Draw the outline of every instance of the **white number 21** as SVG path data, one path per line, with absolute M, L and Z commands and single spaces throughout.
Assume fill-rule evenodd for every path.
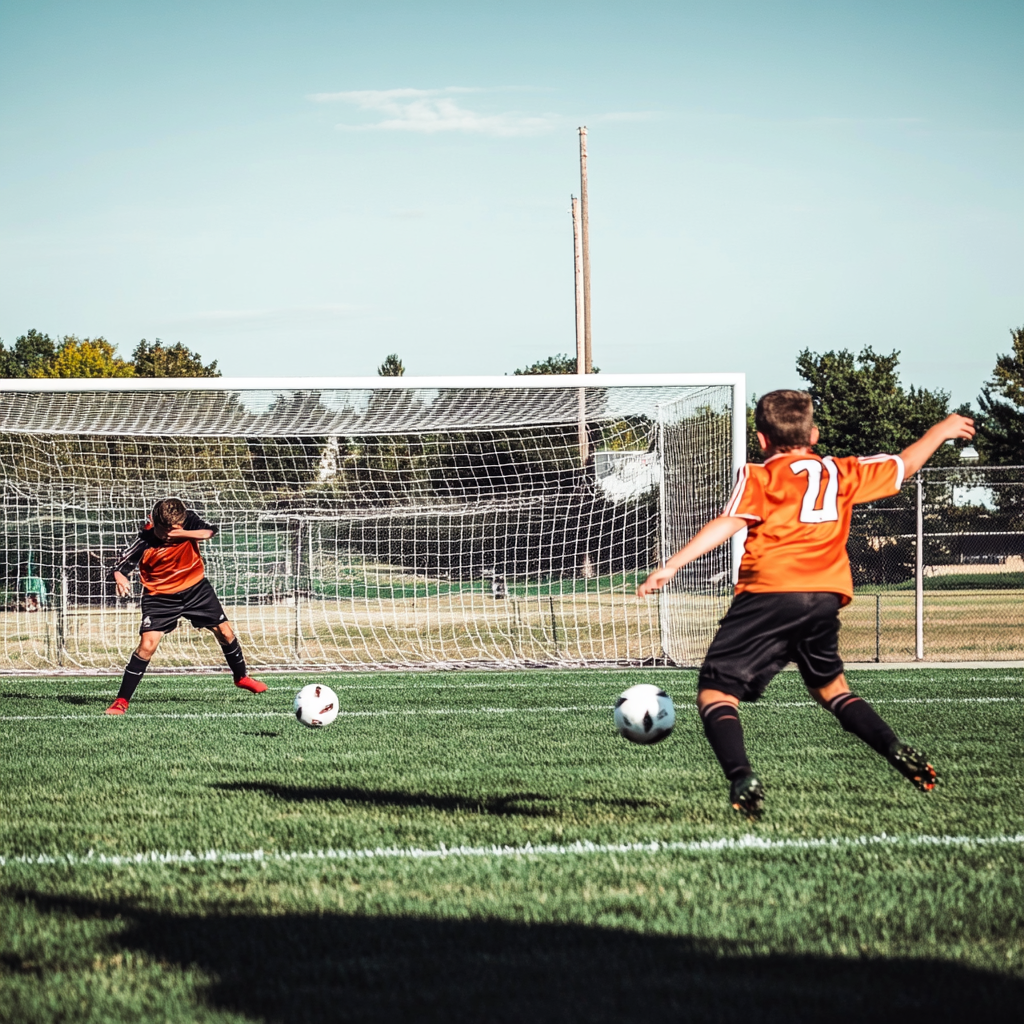
M 807 488 L 803 498 L 799 517 L 801 522 L 812 524 L 835 521 L 839 518 L 837 503 L 839 480 L 838 470 L 832 458 L 827 456 L 820 461 L 811 459 L 798 460 L 792 463 L 791 468 L 794 474 L 807 473 Z M 828 477 L 821 508 L 816 508 L 821 488 L 822 467 L 824 467 Z

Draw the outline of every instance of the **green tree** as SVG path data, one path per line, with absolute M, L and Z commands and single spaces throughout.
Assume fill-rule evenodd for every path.
M 746 409 L 746 457 L 748 462 L 763 463 L 764 454 L 757 437 L 755 421 L 755 411 L 757 398 L 756 394 L 752 396 L 752 404 L 747 404 Z
M 514 370 L 514 375 L 552 375 L 573 374 L 577 373 L 577 360 L 575 355 L 557 354 L 534 363 L 524 368 Z M 601 372 L 597 366 L 592 368 L 595 374 Z
M 38 378 L 101 378 L 132 377 L 134 368 L 131 363 L 118 357 L 114 346 L 102 337 L 80 339 L 72 334 L 63 338 L 49 362 L 39 362 L 30 368 L 27 376 Z
M 383 362 L 378 368 L 378 375 L 385 377 L 399 377 L 404 375 L 405 369 L 404 364 L 395 352 L 386 356 Z
M 32 329 L 16 339 L 13 348 L 8 349 L 0 341 L 0 376 L 7 378 L 23 378 L 31 376 L 48 376 L 49 374 L 38 372 L 52 363 L 56 353 L 56 346 L 49 336 Z
M 158 337 L 152 344 L 143 338 L 133 351 L 134 376 L 146 378 L 199 377 L 220 377 L 221 374 L 217 367 L 217 359 L 205 365 L 200 354 L 191 350 L 179 342 L 173 345 L 165 346 Z
M 978 421 L 977 445 L 983 458 L 990 463 L 1016 465 L 1024 464 L 1024 327 L 1011 329 L 1012 349 L 1010 353 L 998 356 L 992 378 L 983 388 L 979 401 L 981 412 Z
M 949 413 L 949 392 L 902 386 L 898 375 L 899 351 L 884 355 L 867 346 L 856 356 L 849 350 L 831 351 L 820 354 L 805 350 L 797 356 L 797 370 L 807 383 L 814 402 L 815 421 L 822 435 L 817 451 L 823 455 L 848 456 L 900 451 Z M 959 464 L 959 450 L 952 445 L 943 447 L 929 460 L 929 465 Z

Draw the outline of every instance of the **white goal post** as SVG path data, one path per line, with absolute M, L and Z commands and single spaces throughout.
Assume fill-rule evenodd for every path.
M 380 378 L 21 379 L 0 381 L 0 491 L 4 572 L 0 610 L 0 673 L 119 672 L 137 641 L 139 598 L 117 599 L 108 572 L 159 498 L 178 497 L 221 530 L 201 547 L 208 572 L 254 670 L 697 664 L 730 598 L 738 545 L 711 553 L 682 571 L 658 599 L 637 600 L 636 583 L 722 508 L 745 456 L 745 377 L 741 374 Z M 162 644 L 154 670 L 223 669 L 213 638 L 183 622 Z

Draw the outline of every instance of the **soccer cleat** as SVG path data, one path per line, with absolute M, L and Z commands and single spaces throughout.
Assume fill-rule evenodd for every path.
M 936 770 L 927 760 L 925 756 L 914 748 L 897 740 L 890 745 L 887 755 L 887 759 L 891 765 L 917 788 L 924 792 L 932 791 L 939 780 Z
M 246 676 L 241 679 L 234 682 L 236 686 L 247 690 L 255 694 L 261 693 L 267 690 L 267 685 L 260 681 L 254 679 L 248 676 Z
M 121 697 L 117 697 L 113 703 L 103 712 L 108 715 L 121 715 L 125 714 L 129 705 L 129 701 Z
M 764 798 L 764 789 L 762 783 L 755 774 L 751 773 L 732 782 L 730 790 L 730 802 L 733 808 L 746 816 L 750 820 L 757 820 L 763 812 Z

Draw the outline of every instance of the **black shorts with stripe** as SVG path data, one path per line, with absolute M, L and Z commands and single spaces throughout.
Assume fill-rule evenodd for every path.
M 820 592 L 759 593 L 742 592 L 734 600 L 711 644 L 700 671 L 698 688 L 717 690 L 734 696 L 743 701 L 753 701 L 762 696 L 772 678 L 792 661 L 796 663 L 807 686 L 815 690 L 830 683 L 845 670 L 838 649 L 840 594 Z
M 141 603 L 142 621 L 139 630 L 140 634 L 151 631 L 166 633 L 174 631 L 182 617 L 187 618 L 194 628 L 208 628 L 226 621 L 226 614 L 211 584 L 205 577 L 191 587 L 173 594 L 144 594 Z

